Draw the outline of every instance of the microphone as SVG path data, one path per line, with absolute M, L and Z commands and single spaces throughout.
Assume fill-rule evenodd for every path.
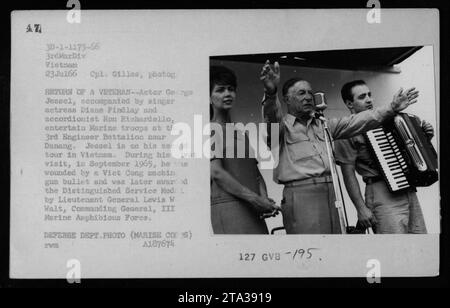
M 322 111 L 326 109 L 327 107 L 325 93 L 321 92 L 317 92 L 313 95 L 314 99 L 315 109 L 318 110 Z
M 323 121 L 325 120 L 323 112 L 327 107 L 325 93 L 321 92 L 316 92 L 313 96 L 315 106 L 315 110 L 312 114 L 312 116 Z

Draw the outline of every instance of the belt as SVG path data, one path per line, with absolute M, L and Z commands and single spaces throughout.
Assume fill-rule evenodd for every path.
M 330 176 L 326 176 L 324 177 L 317 177 L 309 178 L 301 180 L 297 180 L 286 182 L 285 182 L 280 183 L 286 186 L 284 187 L 291 187 L 310 184 L 328 183 L 332 183 L 332 177 Z
M 382 176 L 375 176 L 371 177 L 363 177 L 363 181 L 367 184 L 371 184 L 376 182 L 384 180 Z

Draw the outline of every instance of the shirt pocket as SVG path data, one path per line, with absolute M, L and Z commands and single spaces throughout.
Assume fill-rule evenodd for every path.
M 292 161 L 306 160 L 319 154 L 313 144 L 307 136 L 302 135 L 298 135 L 290 138 L 286 138 L 286 143 L 288 152 L 290 157 Z

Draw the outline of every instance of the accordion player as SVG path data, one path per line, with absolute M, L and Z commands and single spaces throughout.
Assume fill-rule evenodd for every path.
M 438 171 L 437 154 L 433 146 L 427 136 L 423 132 L 419 118 L 414 115 L 406 113 L 400 113 L 381 127 L 366 132 L 365 136 L 378 164 L 389 189 L 392 192 L 401 191 L 410 187 L 430 186 L 438 180 Z

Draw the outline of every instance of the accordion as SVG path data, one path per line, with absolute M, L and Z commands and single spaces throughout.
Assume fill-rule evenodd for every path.
M 433 146 L 427 136 L 423 132 L 420 121 L 416 116 L 405 113 L 400 113 L 392 120 L 388 121 L 378 128 L 366 132 L 365 136 L 371 148 L 385 180 L 391 192 L 397 192 L 411 187 L 430 186 L 438 180 L 438 173 L 437 154 Z

